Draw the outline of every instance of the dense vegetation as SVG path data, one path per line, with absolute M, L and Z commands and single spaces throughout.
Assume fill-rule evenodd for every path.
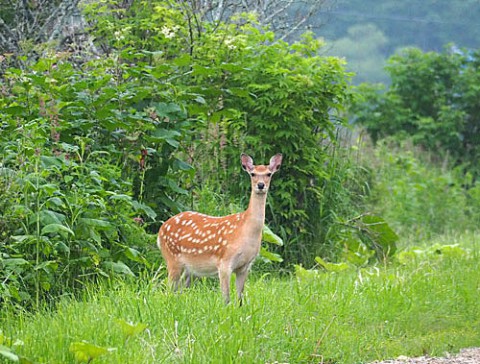
M 364 86 L 360 88 L 363 97 L 352 112 L 356 121 L 365 127 L 374 141 L 390 136 L 400 139 L 409 139 L 426 151 L 434 152 L 439 160 L 446 159 L 445 165 L 461 165 L 470 172 L 478 173 L 478 160 L 480 156 L 480 138 L 479 134 L 480 116 L 480 90 L 478 86 L 480 79 L 479 67 L 480 63 L 480 53 L 476 51 L 463 51 L 452 47 L 442 53 L 424 52 L 417 49 L 408 49 L 390 58 L 387 70 L 391 78 L 391 86 L 385 91 L 378 87 Z
M 274 268 L 292 272 L 294 265 L 332 267 L 364 267 L 379 261 L 385 262 L 396 254 L 399 237 L 424 237 L 456 230 L 476 230 L 480 217 L 480 191 L 475 182 L 477 150 L 476 133 L 478 102 L 478 55 L 474 52 L 423 53 L 412 49 L 391 59 L 392 88 L 385 92 L 365 86 L 353 97 L 349 84 L 350 76 L 339 58 L 321 56 L 323 44 L 308 33 L 292 44 L 280 41 L 251 14 L 242 14 L 214 24 L 199 20 L 171 1 L 140 1 L 124 6 L 107 1 L 88 3 L 83 10 L 97 54 L 89 48 L 72 52 L 56 52 L 50 45 L 40 44 L 29 47 L 30 57 L 14 54 L 2 55 L 2 81 L 0 109 L 0 301 L 21 307 L 41 307 L 41 303 L 112 276 L 150 277 L 161 263 L 154 236 L 162 221 L 180 210 L 193 209 L 214 215 L 226 214 L 246 208 L 249 185 L 239 165 L 240 152 L 250 153 L 259 164 L 278 151 L 285 155 L 281 173 L 275 176 L 267 208 L 267 224 L 285 243 L 264 253 L 265 262 L 283 261 Z M 346 130 L 348 112 L 353 113 L 357 124 L 363 126 L 375 144 L 373 148 L 363 134 L 355 141 Z
M 47 51 L 39 58 L 23 59 L 24 67 L 19 68 L 14 55 L 4 59 L 12 65 L 4 72 L 1 105 L 1 180 L 2 300 L 39 303 L 42 297 L 57 296 L 84 282 L 115 273 L 133 275 L 158 266 L 158 253 L 151 255 L 155 239 L 145 233 L 154 233 L 162 221 L 180 210 L 194 208 L 213 214 L 223 214 L 243 208 L 247 204 L 248 185 L 239 167 L 238 157 L 241 152 L 251 153 L 259 163 L 280 150 L 286 156 L 281 178 L 276 184 L 269 202 L 267 220 L 286 243 L 276 251 L 284 257 L 286 267 L 295 262 L 311 265 L 316 255 L 336 257 L 341 250 L 334 227 L 338 217 L 354 217 L 351 207 L 359 198 L 346 187 L 340 159 L 332 145 L 342 109 L 349 98 L 347 87 L 348 78 L 339 59 L 317 56 L 321 44 L 307 34 L 298 43 L 273 42 L 274 34 L 259 26 L 253 16 L 245 15 L 214 27 L 209 22 L 194 28 L 181 11 L 160 1 L 154 6 L 147 2 L 137 2 L 126 9 L 93 2 L 84 9 L 102 57 L 93 57 L 89 54 Z M 363 182 L 352 177 L 347 184 L 360 190 Z M 212 197 L 221 194 L 227 203 L 212 203 Z M 347 172 L 355 175 L 357 167 L 350 165 Z M 364 232 L 369 232 L 366 220 Z

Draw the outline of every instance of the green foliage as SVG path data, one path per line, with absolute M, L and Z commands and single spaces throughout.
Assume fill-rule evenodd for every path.
M 168 84 L 158 85 L 145 70 L 146 64 L 139 61 L 138 66 L 124 63 L 133 53 L 128 49 L 114 56 L 88 62 L 76 67 L 62 54 L 50 55 L 30 64 L 27 70 L 12 68 L 6 70 L 1 100 L 0 172 L 1 197 L 0 208 L 0 235 L 2 242 L 0 249 L 0 300 L 39 304 L 42 299 L 69 292 L 76 287 L 81 287 L 84 280 L 115 275 L 134 275 L 150 266 L 148 259 L 151 242 L 138 223 L 151 223 L 156 217 L 156 211 L 162 212 L 181 209 L 173 196 L 187 192 L 177 185 L 178 176 L 191 174 L 192 168 L 173 154 L 188 131 L 189 125 L 184 108 L 171 100 L 175 97 Z
M 253 16 L 244 14 L 233 18 L 230 23 L 207 24 L 198 27 L 187 21 L 188 15 L 157 1 L 154 6 L 146 2 L 139 2 L 118 15 L 114 8 L 92 4 L 89 12 L 104 15 L 99 19 L 95 17 L 95 31 L 103 35 L 102 44 L 110 49 L 127 48 L 148 49 L 150 68 L 170 72 L 175 81 L 175 89 L 190 99 L 185 103 L 193 132 L 185 145 L 188 158 L 196 169 L 195 180 L 186 180 L 181 184 L 186 191 L 195 185 L 197 191 L 212 190 L 212 194 L 231 200 L 244 195 L 241 206 L 245 206 L 248 194 L 245 176 L 239 167 L 239 156 L 241 152 L 251 153 L 257 163 L 264 163 L 275 153 L 282 152 L 285 156 L 282 172 L 273 183 L 266 220 L 286 243 L 278 252 L 287 257 L 287 262 L 313 260 L 314 254 L 308 249 L 313 245 L 321 246 L 327 227 L 318 228 L 318 223 L 332 206 L 321 203 L 324 185 L 330 177 L 323 169 L 330 157 L 327 145 L 322 145 L 323 140 L 334 140 L 336 127 L 342 123 L 341 113 L 349 98 L 347 82 L 349 76 L 344 70 L 343 61 L 332 57 L 319 57 L 323 44 L 308 34 L 294 44 L 276 41 L 273 33 L 260 27 Z M 215 206 L 199 206 L 201 211 L 217 214 L 224 214 Z M 195 205 L 192 200 L 182 200 L 186 204 Z M 122 34 L 114 39 L 107 34 Z M 306 247 L 298 250 L 298 244 Z
M 80 153 L 78 147 L 65 143 L 58 143 L 53 152 L 47 149 L 50 135 L 50 124 L 38 119 L 9 131 L 7 142 L 2 143 L 3 166 L 11 172 L 2 176 L 2 182 L 9 187 L 1 192 L 2 245 L 0 251 L 1 300 L 12 302 L 34 303 L 37 307 L 42 299 L 70 292 L 72 288 L 81 287 L 83 279 L 120 274 L 134 275 L 150 265 L 144 256 L 146 251 L 146 235 L 133 218 L 150 209 L 135 201 L 129 196 L 131 184 L 122 180 L 122 169 L 110 162 L 108 153 Z
M 392 86 L 384 93 L 366 86 L 359 89 L 362 98 L 352 110 L 357 123 L 364 126 L 375 141 L 387 136 L 394 136 L 400 139 L 407 137 L 412 139 L 414 143 L 429 151 L 437 153 L 440 158 L 449 158 L 456 165 L 463 165 L 469 169 L 478 169 L 476 161 L 480 155 L 478 129 L 480 110 L 480 90 L 478 86 L 480 77 L 479 66 L 479 53 L 451 48 L 442 53 L 424 53 L 417 49 L 408 49 L 392 57 L 387 68 L 392 80 Z
M 206 176 L 201 176 L 201 181 L 211 186 L 219 185 L 219 190 L 228 192 L 230 196 L 248 196 L 245 177 L 239 166 L 238 157 L 241 149 L 253 156 L 256 163 L 268 163 L 268 158 L 280 151 L 285 156 L 281 172 L 273 182 L 267 210 L 267 221 L 286 243 L 280 251 L 288 262 L 312 259 L 312 253 L 298 249 L 298 245 L 322 244 L 321 233 L 314 228 L 321 215 L 323 185 L 329 177 L 323 167 L 329 158 L 327 146 L 321 146 L 322 140 L 335 138 L 335 127 L 342 122 L 338 115 L 348 98 L 347 79 L 341 60 L 317 56 L 322 45 L 308 34 L 300 41 L 292 45 L 282 42 L 271 43 L 272 34 L 259 31 L 247 23 L 238 35 L 236 28 L 229 27 L 225 28 L 227 42 L 225 53 L 229 57 L 222 61 L 222 51 L 215 61 L 221 64 L 221 74 L 214 74 L 212 68 L 203 69 L 200 80 L 219 83 L 218 88 L 223 94 L 213 93 L 214 100 L 205 102 L 213 105 L 214 110 L 209 111 L 205 140 L 213 139 L 219 141 L 199 150 L 201 163 L 200 169 L 217 172 Z M 207 53 L 212 53 L 211 46 L 206 42 L 202 45 Z M 216 37 L 220 36 L 218 28 Z
M 274 34 L 258 25 L 253 15 L 243 14 L 232 18 L 230 23 L 196 23 L 178 2 L 158 1 L 135 1 L 128 7 L 119 6 L 115 1 L 89 2 L 82 6 L 100 56 L 78 58 L 78 54 L 45 52 L 37 60 L 24 58 L 24 69 L 11 67 L 4 70 L 0 102 L 0 195 L 0 266 L 0 300 L 40 305 L 43 299 L 75 291 L 87 281 L 119 275 L 132 277 L 152 268 L 154 240 L 144 232 L 155 232 L 162 221 L 187 207 L 216 215 L 236 212 L 246 205 L 248 187 L 238 159 L 241 152 L 250 153 L 259 165 L 279 151 L 285 155 L 281 173 L 274 179 L 267 209 L 267 223 L 284 244 L 261 250 L 263 257 L 271 261 L 297 262 L 313 265 L 315 255 L 338 260 L 343 250 L 340 222 L 358 215 L 366 184 L 367 173 L 352 161 L 343 161 L 343 148 L 335 145 L 337 128 L 343 124 L 343 107 L 349 101 L 348 80 L 343 61 L 332 57 L 321 57 L 322 44 L 309 33 L 293 44 L 275 40 Z
M 102 347 L 83 341 L 81 342 L 72 342 L 69 348 L 69 351 L 74 354 L 75 360 L 77 362 L 83 362 L 90 363 L 95 359 L 101 356 L 106 354 L 111 351 L 116 349 Z
M 362 163 L 368 163 L 375 172 L 373 176 L 371 193 L 368 199 L 371 209 L 386 219 L 402 237 L 410 237 L 427 236 L 455 231 L 475 230 L 480 221 L 478 185 L 465 190 L 464 185 L 472 185 L 472 178 L 470 174 L 465 175 L 461 168 L 450 170 L 437 166 L 431 161 L 425 160 L 425 153 L 420 153 L 406 143 L 399 146 L 392 142 L 385 141 L 378 143 L 373 155 Z

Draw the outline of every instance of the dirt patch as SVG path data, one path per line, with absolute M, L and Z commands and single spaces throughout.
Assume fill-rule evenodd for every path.
M 467 349 L 462 349 L 459 354 L 452 355 L 448 354 L 444 357 L 432 357 L 424 356 L 415 358 L 411 358 L 403 356 L 398 357 L 397 359 L 382 361 L 375 361 L 374 364 L 480 364 L 480 348 L 471 348 Z

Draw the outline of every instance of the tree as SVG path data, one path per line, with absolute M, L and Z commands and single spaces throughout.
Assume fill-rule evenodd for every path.
M 417 144 L 443 158 L 451 158 L 454 164 L 478 171 L 478 160 L 480 156 L 480 89 L 478 85 L 480 81 L 480 51 L 464 51 L 450 45 L 443 53 L 430 52 L 424 53 L 418 49 L 407 49 L 390 58 L 387 70 L 391 77 L 392 84 L 386 93 L 368 86 L 360 89 L 361 99 L 352 110 L 357 122 L 366 127 L 374 141 L 387 136 L 394 136 L 398 138 L 411 138 Z
M 37 0 L 33 1 L 17 0 L 12 2 L 2 1 L 0 5 L 3 11 L 0 20 L 0 53 L 13 53 L 18 54 L 26 50 L 28 54 L 33 45 L 49 42 L 57 41 L 61 44 L 64 44 L 65 40 L 75 34 L 77 29 L 81 24 L 81 17 L 78 11 L 78 5 L 81 0 Z
M 347 36 L 332 42 L 330 54 L 345 57 L 348 63 L 348 67 L 356 74 L 354 79 L 356 83 L 367 82 L 387 82 L 388 78 L 385 72 L 381 72 L 386 62 L 383 50 L 388 45 L 388 40 L 381 30 L 372 23 L 354 25 L 349 28 Z
M 295 32 L 297 36 L 309 28 L 309 20 L 330 4 L 333 0 L 183 0 L 177 2 L 184 10 L 198 24 L 202 21 L 207 21 L 217 24 L 222 21 L 228 21 L 231 16 L 235 14 L 248 13 L 254 13 L 260 25 L 265 26 L 269 26 L 280 38 L 285 39 Z

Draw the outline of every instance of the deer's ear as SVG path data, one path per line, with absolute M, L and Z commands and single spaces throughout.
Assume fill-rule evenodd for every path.
M 241 158 L 242 167 L 245 171 L 250 172 L 254 169 L 253 159 L 249 156 L 245 154 L 242 153 Z
M 280 153 L 278 153 L 270 159 L 270 163 L 269 164 L 268 169 L 273 173 L 279 170 L 282 162 L 283 155 Z

